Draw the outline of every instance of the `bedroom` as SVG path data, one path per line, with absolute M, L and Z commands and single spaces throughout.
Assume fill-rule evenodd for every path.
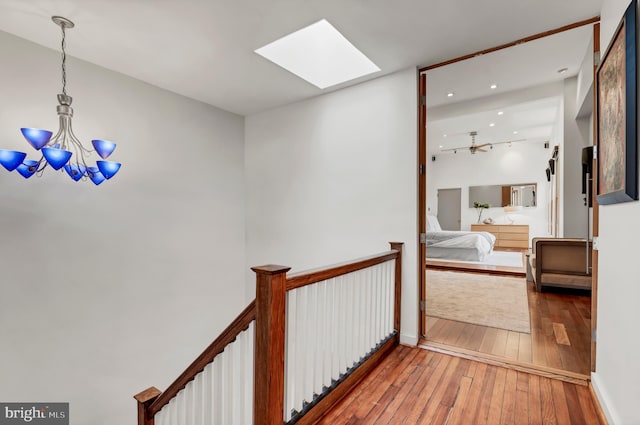
M 525 279 L 527 256 L 533 238 L 546 237 L 586 238 L 589 221 L 581 189 L 581 149 L 591 143 L 591 82 L 586 78 L 592 47 L 592 25 L 586 25 L 530 42 L 427 71 L 427 147 L 426 188 L 427 246 L 426 311 L 423 317 L 423 335 L 427 344 L 441 348 L 485 355 L 584 375 L 589 373 L 589 341 L 590 295 L 588 291 L 565 293 L 554 291 L 536 292 L 533 284 Z M 478 316 L 491 316 L 487 325 L 473 318 L 453 320 L 435 318 L 433 300 L 429 297 L 431 281 L 431 295 L 442 292 L 450 309 L 468 312 L 481 305 L 483 296 L 488 303 Z M 433 241 L 431 231 L 439 222 L 446 231 L 472 231 L 477 240 L 470 241 L 467 233 L 457 242 L 438 234 L 439 240 Z M 513 196 L 490 198 L 478 194 L 488 186 L 505 190 Z M 471 281 L 472 291 L 466 296 L 456 292 L 454 280 Z M 491 231 L 499 240 L 492 245 L 476 231 Z M 520 305 L 518 315 L 508 306 L 502 310 L 495 298 L 504 298 L 502 304 Z M 499 282 L 517 287 L 513 300 Z M 467 272 L 489 271 L 510 275 L 505 277 Z M 518 202 L 518 195 L 527 190 L 527 202 Z M 488 208 L 474 208 L 474 202 L 492 205 Z M 450 204 L 443 195 L 452 194 L 455 202 Z M 572 319 L 560 320 L 561 311 Z M 548 178 L 545 169 L 553 167 Z M 493 225 L 482 226 L 485 219 Z M 506 322 L 497 325 L 491 319 Z

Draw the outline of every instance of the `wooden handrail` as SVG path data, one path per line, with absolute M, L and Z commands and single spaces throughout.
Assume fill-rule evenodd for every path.
M 203 352 L 162 394 L 158 396 L 148 408 L 151 418 L 164 407 L 181 390 L 200 372 L 219 354 L 226 348 L 226 346 L 235 340 L 239 333 L 247 329 L 250 324 L 256 317 L 255 299 L 241 313 Z
M 399 257 L 399 249 L 393 249 L 389 251 L 348 262 L 341 263 L 327 267 L 296 273 L 288 276 L 287 281 L 286 290 L 288 291 L 325 280 L 353 272 L 373 266 Z

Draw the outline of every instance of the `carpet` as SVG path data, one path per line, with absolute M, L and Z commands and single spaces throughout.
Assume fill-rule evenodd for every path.
M 442 261 L 461 263 L 478 264 L 522 268 L 523 266 L 522 252 L 500 251 L 494 251 L 484 259 L 486 261 L 467 261 L 443 259 L 438 259 Z
M 426 274 L 426 314 L 430 316 L 519 332 L 530 333 L 530 324 L 526 282 L 524 278 L 440 271 L 427 269 Z

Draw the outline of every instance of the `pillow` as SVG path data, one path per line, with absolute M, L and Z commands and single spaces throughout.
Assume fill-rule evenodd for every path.
M 427 231 L 442 231 L 442 229 L 440 225 L 436 216 L 428 214 L 427 217 Z

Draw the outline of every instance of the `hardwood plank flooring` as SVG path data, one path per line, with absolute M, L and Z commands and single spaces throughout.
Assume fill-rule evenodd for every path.
M 417 425 L 496 424 L 540 424 L 547 423 L 560 425 L 581 424 L 597 425 L 601 423 L 588 387 L 559 381 L 544 377 L 413 347 L 399 346 L 317 423 L 327 425 L 350 424 L 384 425 L 395 424 Z
M 536 292 L 533 283 L 527 282 L 531 330 L 530 334 L 511 331 L 433 317 L 425 316 L 426 341 L 442 344 L 463 349 L 533 364 L 588 375 L 590 371 L 590 311 L 591 299 L 589 295 L 578 295 L 574 293 Z

